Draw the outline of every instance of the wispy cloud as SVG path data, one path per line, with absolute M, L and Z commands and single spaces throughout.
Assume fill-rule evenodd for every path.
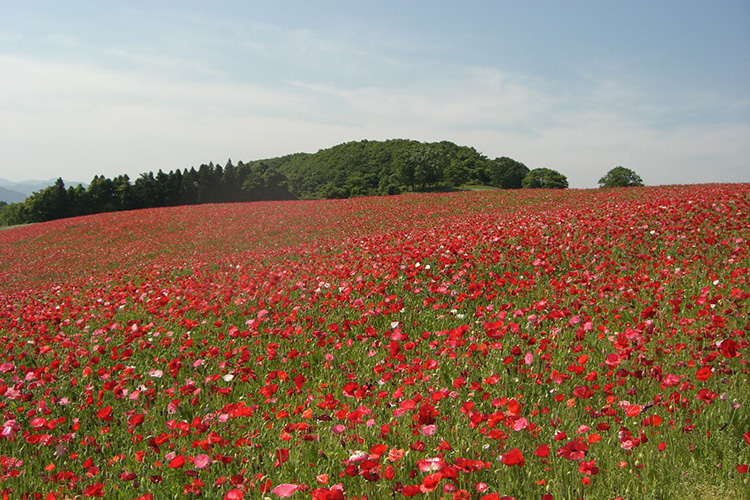
M 272 24 L 223 21 L 200 31 L 168 24 L 160 27 L 165 47 L 118 43 L 95 45 L 73 36 L 52 35 L 48 40 L 69 56 L 0 55 L 1 165 L 54 163 L 72 171 L 69 177 L 87 178 L 93 166 L 106 175 L 188 167 L 207 160 L 222 161 L 227 157 L 246 160 L 322 148 L 350 140 L 402 137 L 431 141 L 448 140 L 476 147 L 490 157 L 508 155 L 533 167 L 554 167 L 568 176 L 573 186 L 590 187 L 610 168 L 620 163 L 638 171 L 648 183 L 749 180 L 745 168 L 750 153 L 749 101 L 691 90 L 664 92 L 636 76 L 620 78 L 583 72 L 562 82 L 537 74 L 503 70 L 497 66 L 463 63 L 445 64 L 423 40 L 374 31 L 351 42 L 352 33 L 323 34 L 311 28 L 286 29 Z

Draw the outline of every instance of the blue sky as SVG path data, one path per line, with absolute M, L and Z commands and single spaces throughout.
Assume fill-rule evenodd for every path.
M 632 168 L 650 185 L 713 182 L 750 182 L 750 3 L 746 1 L 511 2 L 501 1 L 367 1 L 77 2 L 0 0 L 0 177 L 16 181 L 57 177 L 88 182 L 99 173 L 111 177 L 127 172 L 133 180 L 142 172 L 188 168 L 212 161 L 222 164 L 319 150 L 352 140 L 402 138 L 429 141 L 447 140 L 475 148 L 489 157 L 509 156 L 530 166 L 554 168 L 567 176 L 572 187 L 596 187 L 598 179 L 617 164 Z

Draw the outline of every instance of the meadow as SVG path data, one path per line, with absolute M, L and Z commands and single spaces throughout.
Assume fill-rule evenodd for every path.
M 596 190 L 541 190 L 458 192 L 322 201 L 261 202 L 150 209 L 73 218 L 0 231 L 0 499 L 311 499 L 315 500 L 442 499 L 750 499 L 750 383 L 748 379 L 748 332 L 750 328 L 750 184 L 730 184 Z

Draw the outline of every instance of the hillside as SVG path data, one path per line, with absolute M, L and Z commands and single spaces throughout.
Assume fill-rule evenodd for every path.
M 473 148 L 448 142 L 426 143 L 402 139 L 384 141 L 362 141 L 345 143 L 313 154 L 299 153 L 280 157 L 233 164 L 231 160 L 224 165 L 202 164 L 199 168 L 143 174 L 133 182 L 126 174 L 110 179 L 96 175 L 88 186 L 68 186 L 60 179 L 52 186 L 34 194 L 22 203 L 9 206 L 0 212 L 0 223 L 9 225 L 114 211 L 193 204 L 300 199 L 325 199 L 397 194 L 408 192 L 457 190 L 469 185 L 513 189 L 521 188 L 529 169 L 521 163 L 506 157 L 490 160 Z M 568 187 L 564 176 L 548 169 L 535 169 L 543 177 L 555 174 L 548 183 L 536 187 Z
M 44 180 L 35 180 L 11 181 L 0 177 L 0 188 L 8 189 L 22 195 L 23 197 L 21 201 L 32 194 L 54 185 L 56 181 L 55 178 Z M 73 186 L 81 185 L 85 188 L 89 185 L 79 181 L 65 181 L 66 185 Z M 4 201 L 11 203 L 10 201 L 0 198 L 0 201 Z
M 251 167 L 264 164 L 277 169 L 288 178 L 291 194 L 299 199 L 344 198 L 358 196 L 394 194 L 406 189 L 413 190 L 444 182 L 446 186 L 457 187 L 467 183 L 490 184 L 491 161 L 471 147 L 459 146 L 447 141 L 427 144 L 405 139 L 395 139 L 381 142 L 366 140 L 346 143 L 311 154 L 297 154 L 249 163 Z
M 27 196 L 23 193 L 0 186 L 0 202 L 11 203 L 16 203 L 23 202 Z

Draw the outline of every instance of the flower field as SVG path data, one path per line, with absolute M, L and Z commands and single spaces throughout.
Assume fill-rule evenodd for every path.
M 106 214 L 1 230 L 0 234 L 0 498 L 57 500 L 79 498 L 144 499 L 425 499 L 750 499 L 750 386 L 748 368 L 750 317 L 750 184 L 600 190 L 494 191 L 338 200 L 206 205 Z

